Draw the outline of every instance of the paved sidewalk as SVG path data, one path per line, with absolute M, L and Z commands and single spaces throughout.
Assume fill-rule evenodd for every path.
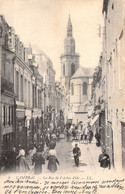
M 83 173 L 87 175 L 89 174 L 93 174 L 95 173 L 100 169 L 98 161 L 99 154 L 101 153 L 101 148 L 96 146 L 95 138 L 90 145 L 90 143 L 86 143 L 74 141 L 72 143 L 72 150 L 76 143 L 77 143 L 81 150 L 80 164 L 78 170 L 78 171 L 83 172 L 85 172 Z M 72 160 L 73 158 L 73 153 L 72 155 Z

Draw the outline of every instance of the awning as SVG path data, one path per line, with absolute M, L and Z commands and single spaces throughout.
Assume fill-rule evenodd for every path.
M 94 125 L 94 124 L 97 120 L 99 118 L 99 114 L 97 115 L 91 120 L 90 124 L 91 126 Z

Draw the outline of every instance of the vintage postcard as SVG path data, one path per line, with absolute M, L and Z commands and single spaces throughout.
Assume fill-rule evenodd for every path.
M 15 0 L 0 0 L 0 194 L 104 194 L 112 193 L 121 194 L 125 194 L 125 181 L 124 177 L 125 163 L 125 0 Z

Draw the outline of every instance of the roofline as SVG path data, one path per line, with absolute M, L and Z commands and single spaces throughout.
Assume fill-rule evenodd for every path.
M 72 79 L 81 78 L 92 78 L 93 76 L 94 75 L 90 76 L 85 76 L 75 77 L 71 77 L 70 80 Z

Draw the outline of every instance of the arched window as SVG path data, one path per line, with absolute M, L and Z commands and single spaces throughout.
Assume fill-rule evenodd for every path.
M 71 87 L 71 94 L 74 95 L 74 84 L 72 82 Z
M 83 95 L 87 95 L 87 83 L 85 81 L 83 84 Z
M 75 72 L 75 64 L 73 62 L 71 65 L 71 74 L 72 76 Z
M 65 77 L 65 64 L 63 64 L 63 74 Z

